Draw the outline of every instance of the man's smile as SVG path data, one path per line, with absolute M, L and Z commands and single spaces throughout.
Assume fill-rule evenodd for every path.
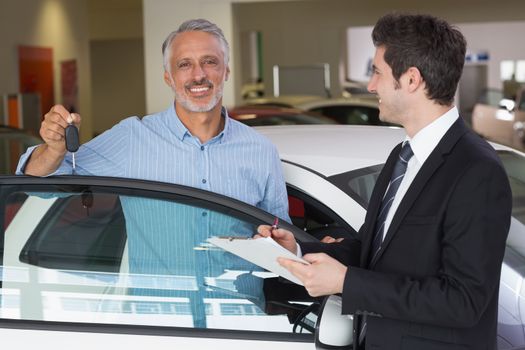
M 206 91 L 210 90 L 209 89 L 209 87 L 193 87 L 195 88 L 191 88 L 190 91 L 196 93 Z
M 193 82 L 185 85 L 186 90 L 188 91 L 191 96 L 196 97 L 202 97 L 207 96 L 212 89 L 214 85 L 210 81 L 206 80 L 206 81 L 197 82 Z

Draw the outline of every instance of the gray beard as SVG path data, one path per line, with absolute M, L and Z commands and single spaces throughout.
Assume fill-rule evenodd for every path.
M 198 105 L 194 103 L 188 98 L 184 95 L 179 95 L 175 89 L 172 89 L 175 95 L 176 102 L 191 112 L 199 113 L 208 112 L 215 108 L 218 103 L 222 97 L 223 93 L 222 85 L 216 92 L 213 96 L 209 103 L 203 106 L 202 105 Z

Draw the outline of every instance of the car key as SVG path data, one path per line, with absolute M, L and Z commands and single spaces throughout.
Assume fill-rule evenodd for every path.
M 76 168 L 75 153 L 79 148 L 79 135 L 77 127 L 71 123 L 66 127 L 65 132 L 65 140 L 67 152 L 68 151 L 72 153 L 73 173 L 75 173 Z

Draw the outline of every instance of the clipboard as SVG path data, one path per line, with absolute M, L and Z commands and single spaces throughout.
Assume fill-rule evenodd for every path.
M 260 238 L 255 239 L 244 237 L 212 237 L 207 239 L 208 242 L 219 247 L 244 259 L 299 285 L 303 285 L 301 281 L 277 262 L 277 257 L 283 257 L 297 261 L 306 264 L 311 264 L 305 260 L 300 258 L 281 246 L 270 237 Z

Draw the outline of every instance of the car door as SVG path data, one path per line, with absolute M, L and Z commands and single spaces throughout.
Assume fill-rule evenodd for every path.
M 251 237 L 259 224 L 271 224 L 274 218 L 268 213 L 236 200 L 202 190 L 169 184 L 127 179 L 70 176 L 49 178 L 13 177 L 0 177 L 0 256 L 1 260 L 0 317 L 0 334 L 4 346 L 26 343 L 37 345 L 43 349 L 72 346 L 78 349 L 102 347 L 107 348 L 109 344 L 123 344 L 132 349 L 148 347 L 158 349 L 193 348 L 268 349 L 296 349 L 313 348 L 313 335 L 317 310 L 320 300 L 309 297 L 303 287 L 284 280 L 208 243 L 207 238 L 214 236 L 238 236 Z M 283 223 L 301 241 L 312 240 L 311 236 L 296 227 Z

